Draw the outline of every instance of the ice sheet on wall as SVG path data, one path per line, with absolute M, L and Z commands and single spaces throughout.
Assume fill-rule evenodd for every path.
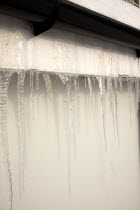
M 24 70 L 37 69 L 41 71 L 63 73 L 70 73 L 95 75 L 112 76 L 126 75 L 140 77 L 140 71 L 139 60 L 136 56 L 135 50 L 122 46 L 104 41 L 91 37 L 87 35 L 81 35 L 80 32 L 75 33 L 62 29 L 55 27 L 48 31 L 36 37 L 33 36 L 31 25 L 25 22 L 11 17 L 0 15 L 0 55 L 0 69 L 19 69 Z
M 139 200 L 139 147 L 138 116 L 139 101 L 140 93 L 139 78 L 135 77 L 117 77 L 81 76 L 70 74 L 49 74 L 45 72 L 35 71 L 21 71 L 16 72 L 10 71 L 0 71 L 0 116 L 1 120 L 0 127 L 0 138 L 1 142 L 0 147 L 0 210 L 15 210 L 32 209 L 36 210 L 49 208 L 50 210 L 61 209 L 77 210 L 78 209 L 87 209 L 92 210 L 96 203 L 96 210 L 110 209 L 117 210 L 119 205 L 120 210 L 129 209 L 139 209 L 140 205 Z

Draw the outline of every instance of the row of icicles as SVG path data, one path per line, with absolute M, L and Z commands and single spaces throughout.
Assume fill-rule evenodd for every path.
M 53 101 L 54 97 L 53 88 L 51 77 L 53 75 L 57 77 L 61 80 L 65 90 L 65 98 L 64 103 L 66 108 L 65 111 L 65 126 L 67 149 L 67 165 L 68 179 L 69 193 L 71 193 L 70 180 L 71 182 L 71 168 L 70 157 L 71 153 L 69 143 L 70 145 L 71 138 L 75 138 L 75 132 L 78 132 L 79 107 L 80 95 L 80 78 L 82 77 L 84 82 L 83 86 L 89 90 L 89 96 L 91 107 L 93 102 L 92 98 L 92 94 L 94 91 L 94 86 L 96 82 L 99 88 L 101 100 L 102 112 L 102 118 L 104 138 L 104 147 L 106 151 L 107 151 L 104 110 L 104 99 L 107 90 L 109 92 L 110 102 L 112 107 L 113 100 L 115 100 L 115 114 L 113 113 L 113 109 L 111 109 L 113 120 L 116 125 L 118 144 L 119 145 L 118 117 L 117 118 L 118 112 L 118 91 L 123 91 L 123 80 L 126 80 L 129 96 L 135 87 L 135 99 L 137 108 L 138 108 L 139 98 L 139 88 L 140 78 L 134 78 L 130 77 L 124 78 L 120 77 L 116 77 L 84 76 L 73 75 L 67 74 L 50 74 L 45 72 L 31 71 L 20 71 L 16 72 L 10 71 L 1 71 L 0 74 L 0 125 L 1 145 L 4 151 L 6 165 L 9 178 L 9 209 L 12 210 L 14 192 L 13 191 L 12 180 L 12 176 L 10 162 L 9 150 L 8 145 L 7 122 L 7 109 L 8 89 L 10 82 L 12 78 L 13 74 L 17 74 L 17 93 L 18 115 L 19 137 L 20 162 L 20 166 L 19 170 L 21 187 L 19 188 L 24 189 L 24 152 L 25 148 L 24 135 L 24 98 L 25 78 L 26 74 L 29 74 L 30 82 L 30 86 L 31 100 L 32 108 L 34 105 L 34 95 L 37 94 L 39 99 L 40 81 L 40 77 L 42 77 L 45 83 L 48 97 Z M 130 109 L 131 113 L 131 105 L 129 103 Z M 76 131 L 73 131 L 75 127 Z M 76 149 L 75 154 L 76 156 Z

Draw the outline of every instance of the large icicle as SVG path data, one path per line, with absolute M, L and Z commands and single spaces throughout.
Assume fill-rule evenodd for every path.
M 123 78 L 121 77 L 119 77 L 119 82 L 121 93 L 123 90 L 123 80 L 122 82 Z
M 79 119 L 80 115 L 79 117 L 80 113 L 80 81 L 79 76 L 76 76 L 74 82 L 75 87 L 74 90 L 75 88 L 75 93 L 76 107 L 76 112 L 77 126 L 77 131 L 79 131 Z
M 84 83 L 86 89 L 87 87 L 87 77 L 85 75 L 84 79 Z
M 127 85 L 129 97 L 129 103 L 130 117 L 130 122 L 132 126 L 132 107 L 130 106 L 132 106 L 131 102 L 132 104 L 131 97 L 133 87 L 134 79 L 135 78 L 127 78 Z
M 92 114 L 93 112 L 93 90 L 92 83 L 92 79 L 89 75 L 87 78 L 89 91 L 90 91 L 90 103 Z
M 32 71 L 30 71 L 30 85 L 31 99 L 31 105 L 33 120 L 34 118 L 34 72 Z
M 13 190 L 12 181 L 11 166 L 10 162 L 9 147 L 8 142 L 7 125 L 7 106 L 8 92 L 8 88 L 12 74 L 12 72 L 0 72 L 0 134 L 2 146 L 4 150 L 4 161 L 6 165 L 8 174 L 9 190 L 9 209 L 12 210 L 13 198 Z
M 69 119 L 71 122 L 71 126 L 66 126 L 67 128 L 69 127 L 70 131 L 71 139 L 73 143 L 73 147 L 74 159 L 76 159 L 77 153 L 77 139 L 79 128 L 79 118 L 80 104 L 79 85 L 79 76 L 75 75 L 73 76 L 69 76 L 69 77 L 65 75 L 60 74 L 59 76 L 63 84 L 66 86 L 70 83 L 70 95 L 69 106 L 65 103 L 65 107 L 68 108 L 68 113 L 70 109 L 71 111 L 71 116 L 70 113 L 67 117 L 69 117 L 70 118 L 64 121 L 67 122 L 68 122 Z M 66 96 L 65 102 L 67 101 L 67 93 Z M 66 133 L 68 130 L 69 129 L 66 129 Z M 65 117 L 66 119 L 66 115 Z M 66 123 L 64 124 L 66 125 Z M 65 88 L 66 90 L 66 87 Z
M 20 184 L 20 191 L 21 193 L 23 189 L 24 191 L 24 167 L 25 145 L 25 133 L 24 116 L 24 84 L 25 76 L 25 72 L 20 71 L 19 73 L 18 71 L 18 77 L 17 88 L 17 92 L 18 108 L 18 117 L 19 133 L 19 168 Z
M 114 138 L 116 138 L 115 133 L 115 121 L 114 108 L 113 103 L 114 105 L 114 95 L 112 82 L 112 78 L 110 77 L 108 77 L 107 80 L 107 88 L 109 93 L 109 97 L 110 105 L 111 112 L 113 123 Z
M 118 117 L 118 79 L 116 78 L 114 78 L 114 85 L 115 99 L 115 104 L 116 118 L 116 127 L 117 133 L 118 145 L 120 145 L 119 131 Z
M 55 119 L 55 123 L 57 138 L 57 147 L 58 159 L 60 156 L 60 148 L 61 150 L 60 143 L 60 133 L 58 123 L 57 125 L 58 119 L 58 113 L 56 101 L 57 99 L 56 97 L 54 101 L 54 95 L 53 91 L 52 82 L 49 74 L 47 73 L 43 73 L 43 78 L 45 82 L 46 87 L 48 95 L 52 103 L 52 105 L 55 117 L 56 121 Z
M 36 75 L 36 88 L 37 98 L 37 102 L 38 112 L 39 110 L 39 89 L 40 85 L 39 76 L 39 72 L 36 72 L 35 77 Z
M 65 86 L 64 104 L 64 122 L 66 137 L 66 143 L 67 159 L 67 168 L 68 184 L 68 190 L 70 196 L 71 194 L 71 142 L 72 138 L 71 140 L 72 135 L 71 131 L 72 127 L 71 114 L 72 114 L 71 103 L 71 77 L 69 76 L 63 75 L 59 75 L 59 77 L 60 77 L 62 81 Z
M 60 156 L 60 152 L 61 148 L 60 141 L 60 129 L 57 123 L 59 119 L 58 111 L 57 102 L 57 96 L 55 99 L 54 96 L 53 89 L 51 79 L 49 75 L 50 74 L 44 73 L 43 76 L 45 83 L 48 95 L 51 101 L 52 101 L 52 105 L 55 117 L 56 121 L 55 119 L 55 123 L 57 138 L 57 145 L 58 159 Z
M 106 134 L 105 119 L 105 88 L 106 90 L 105 83 L 105 78 L 103 77 L 96 77 L 99 85 L 100 93 L 101 97 L 102 111 L 103 126 L 104 140 L 104 142 L 106 151 L 107 151 L 107 147 Z
M 77 83 L 77 80 L 79 80 L 79 77 L 77 79 L 77 76 L 73 76 L 72 79 L 72 83 L 71 81 L 72 86 L 71 95 L 71 103 L 72 119 L 72 129 L 71 127 L 72 131 L 73 144 L 74 158 L 75 159 L 76 159 L 77 153 L 77 141 L 78 137 L 79 123 L 79 81 Z M 77 86 L 78 83 L 78 88 Z
M 139 85 L 140 86 L 139 82 L 139 78 L 135 78 L 135 101 L 137 110 L 138 110 L 139 98 L 140 97 L 139 92 L 139 87 L 140 89 Z
M 71 92 L 71 84 L 70 82 L 71 78 L 69 78 L 69 80 L 66 84 L 66 90 L 65 107 L 65 124 L 66 136 L 67 152 L 67 166 L 68 172 L 67 170 L 68 174 L 68 183 L 69 195 L 71 195 L 71 117 L 70 119 L 71 115 L 71 104 L 70 106 L 71 98 L 70 100 L 71 94 L 70 96 Z
M 71 98 L 71 78 L 69 78 L 69 80 L 66 85 L 66 122 L 67 120 L 66 129 L 67 131 L 66 132 L 67 138 L 66 136 L 67 150 L 67 154 L 68 158 L 67 156 L 68 173 L 68 180 L 69 194 L 71 194 L 71 125 L 72 127 L 71 122 L 71 104 L 70 106 Z

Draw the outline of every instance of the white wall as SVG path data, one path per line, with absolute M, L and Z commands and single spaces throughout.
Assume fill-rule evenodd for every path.
M 101 98 L 97 82 L 93 86 L 93 92 L 89 92 L 88 85 L 85 89 L 85 83 L 84 78 L 80 78 L 80 91 L 78 95 L 78 106 L 76 109 L 76 104 L 67 100 L 68 93 L 59 78 L 55 76 L 51 77 L 54 98 L 53 102 L 49 97 L 42 77 L 40 75 L 39 104 L 39 110 L 37 96 L 34 86 L 34 103 L 32 104 L 31 90 L 29 86 L 29 76 L 26 74 L 25 91 L 25 116 L 24 114 L 25 125 L 24 142 L 21 152 L 19 147 L 21 139 L 19 131 L 17 96 L 17 76 L 15 75 L 10 84 L 8 95 L 8 139 L 10 151 L 10 157 L 13 192 L 13 210 L 39 210 L 48 210 L 94 210 L 140 210 L 140 204 L 139 198 L 140 194 L 139 157 L 139 148 L 138 143 L 139 139 L 138 130 L 138 120 L 135 102 L 135 95 L 133 91 L 129 94 L 126 86 L 123 84 L 123 92 L 120 91 L 118 86 L 117 103 L 117 113 L 115 102 L 115 92 L 112 92 L 111 101 L 110 100 L 108 91 L 106 91 L 104 101 L 104 113 L 102 109 Z M 9 186 L 9 182 L 6 165 L 3 159 L 4 150 L 1 146 L 0 183 L 0 206 L 1 210 L 9 210 L 9 201 L 10 195 Z M 22 165 L 21 158 L 22 154 L 24 169 L 24 191 L 20 196 L 20 186 L 22 173 L 19 177 L 19 161 Z M 70 173 L 69 181 L 71 186 L 71 195 L 69 195 L 68 176 L 68 169 Z M 106 134 L 107 152 L 105 148 L 104 131 Z M 113 118 L 111 112 L 111 103 L 115 122 L 113 126 Z M 118 121 L 118 126 L 119 138 L 118 140 L 116 118 Z M 105 131 L 103 128 L 103 115 L 104 114 Z M 77 122 L 79 127 L 77 130 Z

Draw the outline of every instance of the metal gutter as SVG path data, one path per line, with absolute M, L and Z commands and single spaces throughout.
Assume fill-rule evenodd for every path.
M 0 13 L 24 19 L 32 22 L 34 31 L 34 35 L 36 36 L 50 29 L 54 24 L 57 20 L 63 23 L 69 24 L 74 26 L 94 33 L 111 40 L 125 45 L 126 46 L 136 49 L 136 53 L 137 57 L 140 57 L 140 30 L 137 29 L 122 23 L 103 15 L 76 4 L 72 3 L 67 0 L 23 0 L 25 1 L 19 0 L 0 0 Z

